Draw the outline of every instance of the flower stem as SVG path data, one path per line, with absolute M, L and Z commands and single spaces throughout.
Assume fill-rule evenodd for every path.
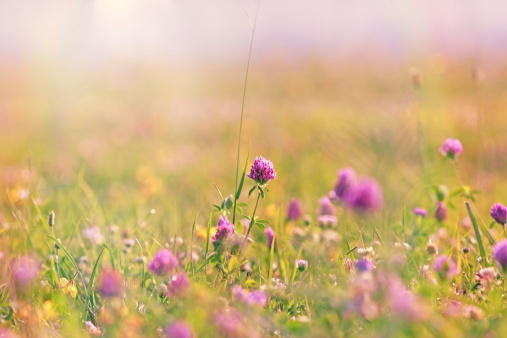
M 239 252 L 240 253 L 241 253 L 247 241 L 249 234 L 254 223 L 254 221 L 256 210 L 258 206 L 259 201 L 261 196 L 260 192 L 258 192 L 258 195 L 254 210 L 250 221 L 248 230 L 241 248 Z
M 251 57 L 252 50 L 257 18 L 260 0 L 258 0 L 257 5 L 256 13 L 253 26 L 250 44 L 245 79 L 243 91 L 242 105 L 241 109 L 240 124 L 238 140 L 237 160 L 236 167 L 236 175 L 235 184 L 234 197 L 233 216 L 232 223 L 235 224 L 236 206 L 237 203 L 236 192 L 238 188 L 239 163 L 241 141 L 242 127 L 245 101 L 247 84 L 248 77 Z

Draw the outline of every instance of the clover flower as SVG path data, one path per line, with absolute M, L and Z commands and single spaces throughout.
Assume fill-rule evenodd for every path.
M 507 239 L 504 239 L 493 246 L 492 251 L 492 255 L 494 259 L 498 262 L 504 271 L 507 271 Z
M 435 218 L 439 221 L 444 221 L 447 219 L 448 215 L 447 207 L 446 206 L 444 202 L 439 202 L 438 201 L 437 206 L 435 213 Z
M 36 257 L 27 255 L 21 255 L 15 266 L 13 271 L 14 279 L 16 286 L 21 288 L 25 288 L 31 285 L 34 280 L 39 276 L 40 268 L 40 261 Z
M 173 271 L 178 265 L 178 260 L 170 250 L 162 249 L 157 252 L 152 260 L 148 265 L 148 269 L 158 276 L 162 275 L 166 275 L 173 272 Z
M 211 242 L 213 243 L 227 239 L 233 236 L 234 232 L 234 225 L 228 220 L 227 216 L 220 216 L 219 218 L 218 225 L 216 231 L 212 237 L 211 238 Z
M 255 159 L 255 160 L 251 167 L 250 172 L 246 175 L 252 179 L 258 184 L 263 185 L 274 179 L 276 177 L 276 173 L 273 167 L 273 163 L 270 161 L 260 156 Z
M 182 321 L 174 321 L 167 326 L 164 331 L 166 337 L 171 338 L 191 338 L 195 336 L 193 331 L 192 329 L 186 322 Z
M 100 294 L 104 297 L 114 297 L 120 295 L 123 287 L 123 281 L 121 275 L 116 271 L 112 269 L 105 269 L 102 273 L 99 283 L 99 287 L 98 290 Z
M 415 207 L 413 211 L 415 216 L 425 218 L 428 214 L 427 210 L 426 210 L 423 208 L 419 207 Z
M 167 294 L 168 297 L 173 297 L 179 295 L 183 293 L 188 289 L 189 285 L 189 279 L 185 273 L 184 272 L 180 272 L 171 278 L 168 289 Z
M 330 192 L 330 198 L 334 201 L 338 201 L 346 198 L 349 193 L 355 188 L 356 182 L 356 175 L 354 169 L 350 168 L 345 168 L 338 171 L 338 181 L 336 182 L 334 190 Z
M 296 260 L 295 263 L 299 271 L 305 271 L 308 267 L 308 262 L 307 260 L 303 260 L 299 259 L 300 260 Z
M 287 218 L 294 221 L 300 218 L 301 218 L 302 214 L 301 204 L 299 200 L 300 199 L 294 198 L 293 197 L 287 209 Z
M 498 203 L 493 205 L 490 211 L 490 214 L 493 219 L 498 223 L 502 225 L 505 225 L 507 221 L 507 208 L 503 205 L 500 203 Z
M 267 227 L 264 232 L 266 237 L 266 241 L 268 248 L 271 248 L 274 236 L 275 236 L 274 230 L 270 227 Z
M 463 152 L 463 147 L 461 143 L 458 139 L 449 138 L 444 141 L 443 145 L 439 148 L 439 150 L 442 155 L 447 157 L 451 159 L 454 159 L 455 157 Z
M 350 191 L 346 196 L 346 201 L 349 207 L 357 211 L 364 212 L 374 212 L 378 211 L 383 208 L 384 203 L 381 186 L 372 178 L 367 177 L 360 180 L 355 188 Z
M 436 258 L 434 263 L 433 268 L 438 274 L 442 279 L 449 279 L 449 280 L 455 277 L 459 272 L 457 268 L 457 266 L 450 256 L 441 255 Z

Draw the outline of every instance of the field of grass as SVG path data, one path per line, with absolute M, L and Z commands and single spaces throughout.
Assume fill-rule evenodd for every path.
M 506 306 L 503 263 L 507 264 L 507 252 L 492 255 L 492 247 L 506 239 L 505 229 L 489 215 L 493 203 L 507 203 L 507 120 L 506 71 L 500 66 L 479 71 L 469 62 L 436 59 L 419 63 L 419 71 L 409 71 L 410 64 L 352 61 L 323 64 L 315 61 L 281 67 L 275 62 L 253 63 L 247 90 L 239 160 L 239 181 L 258 155 L 271 161 L 277 176 L 264 186 L 245 175 L 234 213 L 237 149 L 244 75 L 240 69 L 205 68 L 199 69 L 112 67 L 99 72 L 71 71 L 39 65 L 24 69 L 14 64 L 0 65 L 5 81 L 0 82 L 0 289 L 0 336 L 73 337 L 93 335 L 135 337 L 165 335 L 170 337 L 351 336 L 500 336 L 507 328 L 503 318 Z M 382 190 L 379 203 L 371 208 L 348 198 L 323 201 L 336 187 L 338 170 L 352 167 L 359 178 L 372 177 Z M 442 155 L 439 149 L 447 138 L 460 139 L 464 151 L 453 159 Z M 299 199 L 302 213 L 289 216 L 287 210 L 292 198 Z M 234 232 L 227 232 L 219 218 L 235 219 Z M 414 207 L 427 209 L 427 217 L 415 216 Z M 446 218 L 437 206 L 439 201 L 447 207 Z M 274 243 L 265 234 L 269 227 L 274 233 Z M 252 228 L 244 245 L 249 223 Z M 296 260 L 308 262 L 297 267 Z

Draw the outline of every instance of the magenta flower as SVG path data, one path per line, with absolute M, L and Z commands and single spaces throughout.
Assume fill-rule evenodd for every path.
M 99 284 L 98 290 L 100 294 L 104 297 L 113 297 L 121 295 L 123 287 L 123 281 L 121 275 L 113 269 L 105 269 L 102 274 Z
M 168 289 L 167 294 L 168 297 L 174 297 L 183 293 L 188 289 L 189 285 L 189 279 L 185 273 L 184 272 L 180 272 L 171 278 Z
M 455 157 L 463 152 L 463 147 L 461 143 L 458 139 L 449 138 L 444 141 L 443 145 L 439 148 L 440 153 L 444 156 L 446 156 L 450 158 L 450 159 L 454 159 Z
M 415 216 L 418 217 L 418 216 L 424 218 L 427 216 L 428 212 L 423 208 L 419 207 L 415 207 L 413 211 Z
M 295 263 L 299 271 L 305 271 L 308 267 L 308 262 L 307 260 L 303 260 L 299 259 L 300 260 L 296 260 Z
M 507 208 L 503 205 L 500 203 L 498 203 L 493 205 L 490 211 L 490 214 L 493 219 L 498 223 L 504 226 L 507 221 Z
M 372 178 L 367 177 L 360 180 L 356 188 L 352 189 L 346 196 L 346 201 L 349 206 L 357 211 L 368 212 L 373 212 L 378 211 L 383 208 L 384 203 L 381 186 Z
M 287 210 L 287 218 L 294 221 L 302 217 L 302 212 L 301 205 L 299 199 L 295 198 L 292 198 Z
M 82 232 L 83 237 L 87 239 L 94 244 L 100 245 L 104 240 L 104 237 L 101 232 L 100 228 L 97 226 L 92 226 L 88 228 L 85 228 Z
M 236 285 L 232 287 L 231 292 L 234 299 L 238 301 L 246 304 L 250 306 L 258 305 L 262 307 L 266 306 L 267 302 L 267 296 L 264 292 L 256 290 L 252 291 L 248 294 L 240 285 Z
M 267 245 L 270 250 L 273 240 L 273 239 L 275 235 L 274 231 L 271 227 L 267 227 L 264 232 L 265 233 Z
M 233 236 L 234 232 L 234 225 L 228 220 L 227 216 L 220 216 L 219 219 L 217 228 L 216 233 L 212 236 L 211 241 L 213 243 L 220 241 L 225 240 Z
M 325 196 L 319 200 L 320 207 L 317 211 L 319 215 L 336 215 L 336 209 L 334 205 L 332 203 L 329 197 Z
M 330 192 L 330 198 L 335 201 L 340 201 L 338 200 L 346 199 L 347 195 L 355 188 L 356 184 L 356 175 L 354 169 L 350 168 L 345 168 L 338 171 L 338 181 L 336 182 L 334 190 Z
M 504 239 L 493 246 L 492 253 L 493 258 L 499 263 L 504 271 L 507 271 L 507 239 Z
M 166 337 L 169 338 L 191 338 L 195 336 L 193 331 L 192 329 L 186 322 L 182 321 L 174 321 L 165 328 L 164 332 Z
M 255 159 L 253 164 L 251 165 L 251 169 L 247 176 L 252 179 L 257 183 L 261 185 L 265 184 L 272 180 L 276 177 L 276 173 L 273 167 L 272 162 L 260 156 Z
M 40 269 L 40 261 L 36 257 L 27 255 L 21 255 L 14 268 L 13 274 L 15 283 L 17 287 L 24 288 L 29 287 L 33 282 L 39 275 Z
M 453 278 L 459 273 L 457 267 L 456 263 L 453 261 L 451 257 L 443 255 L 436 257 L 433 267 L 434 269 L 439 275 L 442 279 L 451 279 Z
M 355 266 L 358 272 L 368 272 L 372 271 L 375 267 L 375 266 L 367 257 L 363 257 L 358 260 L 355 260 Z
M 387 299 L 392 311 L 394 317 L 410 321 L 418 321 L 426 319 L 429 314 L 428 307 L 418 296 L 407 291 L 399 277 L 395 275 L 389 278 L 388 299 Z
M 178 259 L 174 256 L 172 252 L 166 249 L 160 249 L 155 255 L 152 261 L 147 265 L 148 269 L 158 276 L 163 275 L 167 275 L 173 272 L 178 265 Z
M 439 202 L 438 201 L 437 206 L 435 213 L 435 218 L 439 221 L 444 221 L 447 219 L 448 215 L 447 207 L 446 206 L 444 202 Z

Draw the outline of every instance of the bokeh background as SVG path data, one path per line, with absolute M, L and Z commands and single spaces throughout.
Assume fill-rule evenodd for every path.
M 88 183 L 112 221 L 120 222 L 126 211 L 156 209 L 160 227 L 179 225 L 184 234 L 198 210 L 202 215 L 199 223 L 204 223 L 211 203 L 220 201 L 214 183 L 226 194 L 233 192 L 240 110 L 249 46 L 257 4 L 253 1 L 84 0 L 0 1 L 0 158 L 2 191 L 11 190 L 20 182 L 20 168 L 36 173 L 37 198 L 41 203 L 52 198 L 64 199 L 80 176 Z M 448 136 L 462 139 L 465 151 L 458 165 L 459 179 L 484 193 L 476 203 L 483 212 L 505 192 L 507 105 L 507 42 L 506 3 L 500 0 L 480 1 L 302 1 L 264 0 L 259 7 L 246 99 L 241 158 L 243 164 L 250 147 L 250 158 L 261 154 L 274 161 L 278 176 L 266 203 L 282 206 L 293 196 L 301 198 L 306 212 L 314 214 L 319 198 L 333 188 L 337 169 L 351 165 L 360 174 L 373 176 L 383 185 L 388 217 L 419 204 L 434 205 L 428 187 L 439 184 L 458 185 L 450 163 L 444 163 L 437 149 Z M 94 211 L 88 210 L 89 223 L 102 222 Z

